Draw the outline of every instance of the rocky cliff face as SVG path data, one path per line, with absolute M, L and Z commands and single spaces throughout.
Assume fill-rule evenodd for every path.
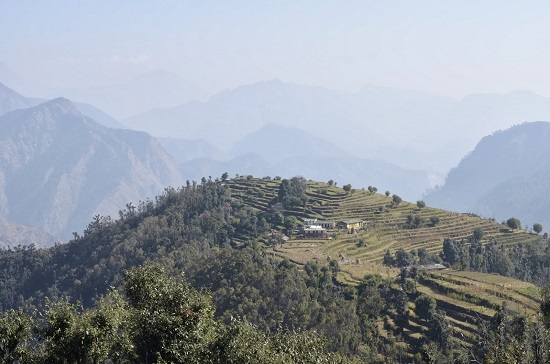
M 138 202 L 159 193 L 168 186 L 177 186 L 181 184 L 181 177 L 174 162 L 155 139 L 144 133 L 126 130 L 116 130 L 103 127 L 80 113 L 71 101 L 59 98 L 34 107 L 10 112 L 0 118 L 0 215 L 15 223 L 37 226 L 53 234 L 67 238 L 74 231 L 81 231 L 95 214 L 114 215 L 129 202 Z

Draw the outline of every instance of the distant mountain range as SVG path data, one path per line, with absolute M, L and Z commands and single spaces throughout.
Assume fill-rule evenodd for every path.
M 534 223 L 541 223 L 545 228 L 550 229 L 550 152 L 550 122 L 532 122 L 515 126 L 507 130 L 495 133 L 482 139 L 473 151 L 460 162 L 457 167 L 450 171 L 443 186 L 425 197 L 426 202 L 433 206 L 450 210 L 476 213 L 486 217 L 493 217 L 499 221 L 514 216 L 530 227 Z
M 82 231 L 94 215 L 115 215 L 129 202 L 136 202 L 159 193 L 167 186 L 180 186 L 182 179 L 175 163 L 155 139 L 142 132 L 106 128 L 80 113 L 75 105 L 66 99 L 60 98 L 33 107 L 9 112 L 0 117 L 0 216 L 13 223 L 36 226 L 65 239 L 74 231 Z
M 459 101 L 415 92 L 368 86 L 354 94 L 273 80 L 224 91 L 205 101 L 192 101 L 175 108 L 153 110 L 119 122 L 93 105 L 70 102 L 64 98 L 45 103 L 43 99 L 27 98 L 0 83 L 0 121 L 7 124 L 0 133 L 0 211 L 0 215 L 9 222 L 37 226 L 63 238 L 83 228 L 94 214 L 111 214 L 126 204 L 152 195 L 169 185 L 176 186 L 184 180 L 199 180 L 203 177 L 219 177 L 222 173 L 289 178 L 298 175 L 318 180 L 332 180 L 359 188 L 371 185 L 382 191 L 389 190 L 411 201 L 418 200 L 427 189 L 442 182 L 442 168 L 461 156 L 482 137 L 521 117 L 526 118 L 550 114 L 550 100 L 527 92 L 516 92 L 504 95 L 471 95 Z M 525 221 L 544 222 L 537 211 L 546 209 L 545 199 L 515 197 L 546 192 L 546 148 L 508 154 L 520 147 L 503 137 L 515 132 L 505 131 L 483 139 L 475 150 L 450 173 L 444 186 L 425 197 L 434 206 L 460 211 L 476 212 L 485 216 L 505 219 L 512 211 L 504 205 L 514 204 Z M 529 123 L 509 130 L 527 130 L 532 125 L 540 125 L 536 139 L 527 131 L 521 133 L 530 146 L 543 144 L 545 123 Z M 120 129 L 124 125 L 162 136 L 156 140 L 144 133 Z M 155 74 L 153 80 L 172 76 Z M 532 192 L 522 191 L 521 186 L 530 186 Z M 37 145 L 48 145 L 35 153 Z
M 381 159 L 405 168 L 437 171 L 444 173 L 474 147 L 480 139 L 496 130 L 507 128 L 520 122 L 538 120 L 550 120 L 550 99 L 522 91 L 502 95 L 492 94 L 473 94 L 459 100 L 431 95 L 414 91 L 368 86 L 355 93 L 349 93 L 273 80 L 255 83 L 220 92 L 204 102 L 192 101 L 173 108 L 153 110 L 122 120 L 122 123 L 133 129 L 145 131 L 155 136 L 206 140 L 227 153 L 238 140 L 270 123 L 297 128 L 327 140 L 354 156 L 372 159 Z
M 330 141 L 334 145 L 359 158 L 380 159 L 407 169 L 426 170 L 444 173 L 457 164 L 465 154 L 472 150 L 483 136 L 525 121 L 550 120 L 550 99 L 525 91 L 516 91 L 505 94 L 471 94 L 460 100 L 413 91 L 368 85 L 356 92 L 341 92 L 317 86 L 302 85 L 275 80 L 258 82 L 219 92 L 205 101 L 206 94 L 177 75 L 160 70 L 145 74 L 123 83 L 74 89 L 36 91 L 35 95 L 54 97 L 61 96 L 91 104 L 120 119 L 121 123 L 131 129 L 145 131 L 154 136 L 188 140 L 204 140 L 227 155 L 235 142 L 271 123 L 297 128 Z M 23 81 L 0 67 L 0 76 L 24 85 Z M 97 122 L 104 123 L 94 115 Z
M 288 178 L 298 175 L 317 180 L 334 180 L 342 185 L 350 183 L 357 188 L 365 188 L 371 184 L 382 191 L 391 190 L 405 198 L 414 201 L 418 200 L 423 192 L 442 180 L 439 175 L 423 171 L 404 169 L 383 161 L 354 157 L 325 139 L 317 137 L 302 130 L 271 123 L 241 139 L 231 149 L 229 160 L 215 160 L 208 158 L 201 158 L 180 162 L 180 170 L 186 178 L 197 180 L 204 176 L 219 176 L 227 171 L 231 176 L 238 174 L 243 175 L 264 176 Z
M 257 130 L 266 124 L 273 123 L 305 130 L 314 135 L 323 136 L 327 134 L 321 131 L 333 130 L 338 126 L 337 119 L 347 120 L 354 118 L 353 111 L 344 98 L 336 97 L 332 92 L 321 87 L 304 86 L 283 83 L 279 81 L 267 81 L 220 92 L 204 102 L 190 102 L 175 108 L 150 111 L 121 121 L 132 129 L 148 131 L 153 136 L 164 136 L 203 139 L 217 146 L 223 150 L 228 151 L 234 143 L 248 134 Z M 366 134 L 367 140 L 372 137 Z M 338 138 L 338 133 L 332 133 Z M 355 120 L 359 125 L 360 119 Z M 363 130 L 364 126 L 358 128 Z

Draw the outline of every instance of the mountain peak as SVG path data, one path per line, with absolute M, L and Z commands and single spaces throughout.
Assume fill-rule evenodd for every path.
M 73 103 L 73 102 L 63 97 L 59 97 L 43 103 L 36 106 L 35 109 L 46 111 L 54 115 L 58 115 L 71 114 L 75 116 L 83 116 L 77 108 Z
M 57 97 L 42 104 L 45 105 L 49 105 L 47 106 L 54 105 L 65 108 L 76 108 L 72 102 L 72 101 L 63 97 Z

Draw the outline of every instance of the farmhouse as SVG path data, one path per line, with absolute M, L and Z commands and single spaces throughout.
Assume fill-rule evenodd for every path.
M 336 226 L 336 222 L 332 221 L 318 221 L 318 219 L 312 218 L 305 218 L 304 221 L 304 225 L 305 227 L 318 226 L 322 227 L 328 230 L 333 230 Z
M 364 220 L 358 219 L 352 219 L 350 220 L 346 220 L 339 222 L 338 227 L 341 229 L 346 229 L 349 231 L 354 231 L 362 229 L 366 227 L 366 223 Z
M 305 218 L 304 223 L 303 230 L 302 230 L 304 237 L 309 238 L 317 238 L 321 237 L 325 238 L 328 237 L 330 231 L 334 230 L 336 226 L 336 223 L 331 221 L 319 221 L 314 218 Z
M 333 230 L 336 226 L 336 222 L 332 221 L 317 221 L 315 225 L 316 225 L 320 226 L 328 230 Z
M 313 226 L 304 227 L 304 237 L 308 238 L 312 238 L 327 237 L 327 229 L 317 225 L 311 225 Z

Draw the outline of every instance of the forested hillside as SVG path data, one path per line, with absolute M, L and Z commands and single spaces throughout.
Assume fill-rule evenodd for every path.
M 45 357 L 62 357 L 64 343 L 73 343 L 81 332 L 92 332 L 90 344 L 80 345 L 81 359 L 66 359 L 78 362 L 121 355 L 120 362 L 143 362 L 144 355 L 152 355 L 144 362 L 179 361 L 183 351 L 199 356 L 206 351 L 241 358 L 243 334 L 250 341 L 249 362 L 262 362 L 266 355 L 306 355 L 311 360 L 359 360 L 366 362 L 466 363 L 473 358 L 488 360 L 497 349 L 506 355 L 518 357 L 517 347 L 529 352 L 532 357 L 545 358 L 546 352 L 529 351 L 536 345 L 530 338 L 547 330 L 536 317 L 542 297 L 535 286 L 510 279 L 496 282 L 489 279 L 496 276 L 472 272 L 444 271 L 435 274 L 416 264 L 442 263 L 465 271 L 463 250 L 480 242 L 480 256 L 473 260 L 485 262 L 480 270 L 492 272 L 500 265 L 488 264 L 496 256 L 510 260 L 506 274 L 514 275 L 520 263 L 507 252 L 521 252 L 522 259 L 539 259 L 541 271 L 531 270 L 529 280 L 544 277 L 548 259 L 542 236 L 510 230 L 495 222 L 454 214 L 403 201 L 396 194 L 379 195 L 374 186 L 364 191 L 296 178 L 290 180 L 245 178 L 229 180 L 225 174 L 220 180 L 203 179 L 200 183 L 190 182 L 178 189 L 167 188 L 162 195 L 122 210 L 117 220 L 98 216 L 70 242 L 47 249 L 28 247 L 0 250 L 0 301 L 4 312 L 0 325 L 9 325 L 17 315 L 26 323 L 10 350 L 1 353 L 3 360 L 40 347 Z M 303 239 L 298 231 L 305 216 L 338 220 L 361 217 L 367 221 L 366 231 L 337 231 L 331 239 Z M 165 327 L 146 334 L 135 326 L 136 320 L 144 320 L 151 307 L 166 307 L 147 319 L 147 327 Z M 102 341 L 104 327 L 118 327 L 115 337 Z M 188 293 L 173 296 L 175 301 L 160 299 L 161 295 L 183 289 Z M 32 305 L 42 316 L 11 310 Z M 186 339 L 170 341 L 171 330 L 179 330 Z M 103 328 L 96 326 L 96 316 L 111 318 Z M 483 256 L 483 250 L 493 246 L 501 255 Z M 131 349 L 119 346 L 140 342 L 152 345 Z M 53 330 L 29 331 L 32 326 L 45 324 Z M 484 231 L 472 240 L 466 238 L 476 229 Z M 496 328 L 505 327 L 507 334 L 495 336 Z M 181 281 L 204 293 L 190 292 Z M 186 332 L 202 335 L 195 340 L 186 336 Z M 175 278 L 175 282 L 158 272 L 158 268 Z M 80 302 L 86 311 L 65 302 Z M 107 344 L 96 351 L 94 340 Z M 291 356 L 287 362 L 308 362 Z M 111 297 L 116 288 L 122 287 L 116 299 Z M 192 328 L 199 324 L 202 334 Z M 145 265 L 140 271 L 130 269 Z M 210 295 L 211 303 L 203 295 Z

